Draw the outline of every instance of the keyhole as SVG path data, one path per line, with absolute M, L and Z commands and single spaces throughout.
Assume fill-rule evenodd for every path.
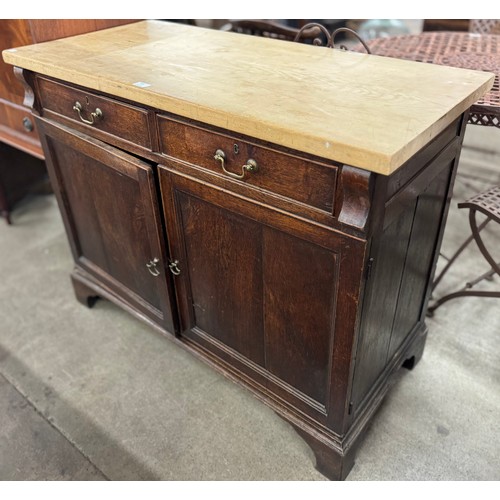
M 233 147 L 234 154 L 238 154 L 239 152 L 239 148 L 238 144 L 235 143 Z
M 87 95 L 85 98 L 86 105 L 89 106 L 90 102 L 89 103 L 89 99 Z

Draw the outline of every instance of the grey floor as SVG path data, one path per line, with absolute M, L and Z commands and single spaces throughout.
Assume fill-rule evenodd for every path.
M 86 309 L 75 300 L 68 276 L 73 264 L 54 197 L 41 195 L 22 202 L 14 214 L 12 228 L 0 220 L 0 480 L 324 480 L 314 467 L 314 455 L 291 427 L 244 389 L 232 383 L 109 302 L 99 301 L 93 309 Z M 422 362 L 411 372 L 402 370 L 371 424 L 348 480 L 500 480 L 500 300 L 471 298 L 455 300 L 443 306 L 429 322 L 429 337 Z M 468 231 L 467 213 L 456 210 L 456 201 L 500 181 L 500 130 L 469 126 L 442 252 L 448 256 Z M 443 283 L 442 292 L 488 268 L 473 246 Z M 492 223 L 488 237 L 499 248 L 500 229 Z M 480 286 L 500 289 L 499 277 Z

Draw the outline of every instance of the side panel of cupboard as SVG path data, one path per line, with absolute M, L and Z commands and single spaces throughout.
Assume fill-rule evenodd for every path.
M 435 264 L 436 253 L 443 228 L 443 222 L 450 199 L 448 191 L 456 164 L 460 145 L 459 141 L 455 140 L 446 147 L 416 176 L 386 204 L 384 223 L 379 234 L 374 239 L 372 276 L 367 289 L 362 319 L 360 323 L 360 338 L 353 380 L 352 400 L 354 417 L 363 410 L 372 392 L 382 383 L 399 351 L 404 350 L 405 344 L 415 338 L 415 332 L 426 332 L 425 321 L 426 302 Z
M 351 257 L 359 269 L 350 285 L 346 283 L 349 279 L 341 267 L 348 247 L 358 245 L 348 237 L 326 228 L 322 229 L 306 222 L 271 209 L 179 172 L 174 161 L 158 168 L 171 257 L 178 261 L 178 275 L 175 279 L 181 324 L 181 335 L 245 373 L 271 391 L 300 408 L 318 421 L 325 423 L 331 408 L 333 384 L 338 386 L 345 382 L 336 378 L 337 360 L 346 355 L 334 349 L 334 331 L 340 338 L 347 333 L 351 337 L 357 309 L 348 307 L 348 302 L 359 291 L 362 262 L 355 262 L 363 254 L 354 250 Z M 338 293 L 351 287 L 353 294 Z
M 75 261 L 80 268 L 111 289 L 114 294 L 120 297 L 156 323 L 172 332 L 174 328 L 165 267 L 166 257 L 153 173 L 151 165 L 104 143 L 62 126 L 40 119 L 39 125 L 49 171 L 54 184 Z

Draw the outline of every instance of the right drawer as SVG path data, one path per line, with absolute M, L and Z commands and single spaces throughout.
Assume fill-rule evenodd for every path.
M 158 122 L 161 152 L 170 157 L 195 165 L 246 186 L 277 195 L 327 213 L 331 215 L 333 211 L 338 170 L 337 166 L 324 164 L 246 140 L 227 134 L 206 129 L 201 126 L 170 117 L 158 116 Z M 252 159 L 258 167 L 254 172 L 242 168 Z M 230 174 L 245 175 L 240 180 Z M 219 158 L 214 158 L 219 151 Z

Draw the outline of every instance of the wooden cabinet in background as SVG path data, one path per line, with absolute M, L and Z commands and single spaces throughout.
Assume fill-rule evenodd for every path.
M 30 109 L 23 106 L 24 92 L 23 86 L 15 77 L 11 67 L 0 58 L 0 140 L 34 156 L 43 159 L 43 153 Z M 53 40 L 103 29 L 133 22 L 135 20 L 89 19 L 32 19 L 5 19 L 0 21 L 0 50 L 8 49 Z
M 11 67 L 0 58 L 0 141 L 15 149 L 0 148 L 0 212 L 10 223 L 10 213 L 14 204 L 34 187 L 46 178 L 46 170 L 43 163 L 44 156 L 31 110 L 23 105 L 24 89 L 21 83 L 16 79 Z M 133 20 L 125 20 L 59 19 L 55 20 L 3 19 L 0 23 L 0 51 L 75 35 L 133 22 Z M 16 154 L 16 150 L 27 154 Z M 26 155 L 34 157 L 37 161 Z
M 38 158 L 23 152 L 7 144 L 0 142 L 0 217 L 4 217 L 9 225 L 11 222 L 11 210 L 14 205 L 30 193 L 50 193 L 51 189 L 48 182 L 45 162 Z

